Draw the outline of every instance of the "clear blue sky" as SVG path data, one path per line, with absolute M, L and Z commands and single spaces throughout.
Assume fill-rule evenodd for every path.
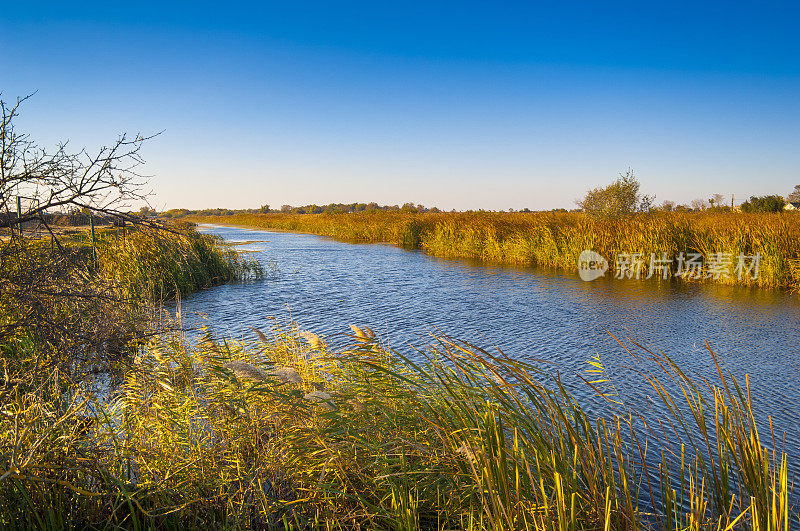
M 737 203 L 751 194 L 787 194 L 800 180 L 800 10 L 788 3 L 686 2 L 485 3 L 373 2 L 190 3 L 108 2 L 4 2 L 0 11 L 0 88 L 6 101 L 37 90 L 17 124 L 45 146 L 67 138 L 72 146 L 94 148 L 113 141 L 120 132 L 165 132 L 144 146 L 155 208 L 231 207 L 338 202 L 422 203 L 450 209 L 569 208 L 589 188 L 606 183 L 632 165 L 647 193 L 682 202 L 716 193 L 736 194 Z

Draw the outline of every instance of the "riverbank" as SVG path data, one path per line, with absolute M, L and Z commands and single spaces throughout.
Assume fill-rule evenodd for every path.
M 105 453 L 122 458 L 95 436 L 101 427 L 114 430 L 116 414 L 107 394 L 127 377 L 132 360 L 154 337 L 163 337 L 176 327 L 160 304 L 188 292 L 261 274 L 260 265 L 241 258 L 218 238 L 185 227 L 169 226 L 156 230 L 140 227 L 126 230 L 111 228 L 78 231 L 43 237 L 17 233 L 0 244 L 0 404 L 0 528 L 84 528 L 96 515 L 99 523 L 110 516 L 84 512 L 83 501 L 117 492 L 111 479 L 117 473 L 97 460 Z
M 382 348 L 378 337 L 367 327 L 352 327 L 350 347 L 335 351 L 316 335 L 291 326 L 270 337 L 256 331 L 256 340 L 249 344 L 207 337 L 190 344 L 177 337 L 154 339 L 133 362 L 112 404 L 90 403 L 102 411 L 88 430 L 73 426 L 51 426 L 51 435 L 68 446 L 51 455 L 78 464 L 51 477 L 38 468 L 40 484 L 29 475 L 14 473 L 5 485 L 3 516 L 36 525 L 36 517 L 63 527 L 104 522 L 123 527 L 281 529 L 728 529 L 788 529 L 788 522 L 800 521 L 789 503 L 786 455 L 763 445 L 752 414 L 748 389 L 723 372 L 714 382 L 692 382 L 666 357 L 629 346 L 640 356 L 656 356 L 664 370 L 659 374 L 643 374 L 642 380 L 675 414 L 657 419 L 627 409 L 598 359 L 587 359 L 587 384 L 608 401 L 608 413 L 599 419 L 586 412 L 555 378 L 537 366 L 513 360 L 443 336 L 428 352 L 428 362 L 414 363 Z M 673 379 L 684 387 L 686 396 L 671 395 L 664 389 Z M 654 468 L 647 454 L 657 440 L 661 451 Z M 38 461 L 52 468 L 59 461 Z
M 601 416 L 586 412 L 557 376 L 532 363 L 516 360 L 441 336 L 425 351 L 426 359 L 411 360 L 384 348 L 381 337 L 365 326 L 347 329 L 349 346 L 333 349 L 324 339 L 290 324 L 268 335 L 253 330 L 253 341 L 241 342 L 210 335 L 189 342 L 179 330 L 141 336 L 125 354 L 98 340 L 95 356 L 74 367 L 55 363 L 59 356 L 86 350 L 76 337 L 106 338 L 101 333 L 114 321 L 108 313 L 125 300 L 142 306 L 172 281 L 138 283 L 163 273 L 163 279 L 182 279 L 188 265 L 206 264 L 208 278 L 224 279 L 211 272 L 225 257 L 213 249 L 218 240 L 166 234 L 160 242 L 145 233 L 124 242 L 111 235 L 97 246 L 100 266 L 93 266 L 89 246 L 74 244 L 85 268 L 70 270 L 90 278 L 103 270 L 105 247 L 116 262 L 108 271 L 131 267 L 132 274 L 98 276 L 137 286 L 103 306 L 107 291 L 71 318 L 77 331 L 49 350 L 45 344 L 29 349 L 27 361 L 13 358 L 12 341 L 3 341 L 4 361 L 12 368 L 0 390 L 7 405 L 1 423 L 0 517 L 4 526 L 17 527 L 395 529 L 667 529 L 726 528 L 730 523 L 753 529 L 785 529 L 799 519 L 789 504 L 788 458 L 780 445 L 780 432 L 762 443 L 753 413 L 749 388 L 725 372 L 701 382 L 694 382 L 665 356 L 625 343 L 638 358 L 656 358 L 661 373 L 637 366 L 642 383 L 669 413 L 655 418 L 620 395 L 599 357 L 586 356 L 585 385 L 609 406 Z M 121 375 L 111 396 L 93 392 L 86 376 L 100 359 L 114 364 Z M 212 261 L 202 259 L 203 252 L 217 253 Z
M 719 212 L 638 214 L 613 218 L 598 218 L 579 213 L 497 213 L 481 212 L 459 213 L 360 212 L 347 214 L 241 214 L 186 217 L 191 221 L 303 232 L 349 241 L 370 243 L 385 242 L 408 248 L 421 249 L 436 257 L 475 259 L 486 263 L 544 267 L 577 272 L 579 255 L 585 250 L 596 251 L 608 261 L 610 273 L 631 278 L 679 278 L 683 281 L 715 282 L 800 290 L 800 213 L 763 214 Z M 701 268 L 692 270 L 686 266 L 690 259 L 701 263 Z

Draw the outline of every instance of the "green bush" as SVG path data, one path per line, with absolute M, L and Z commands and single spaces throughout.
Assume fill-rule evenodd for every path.
M 785 200 L 780 196 L 776 195 L 760 196 L 751 196 L 750 199 L 742 204 L 741 208 L 743 212 L 761 212 L 772 213 L 782 211 L 785 205 Z

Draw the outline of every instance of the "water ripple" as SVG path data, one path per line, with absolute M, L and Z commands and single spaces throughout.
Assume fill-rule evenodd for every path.
M 248 256 L 277 264 L 278 274 L 262 281 L 226 285 L 196 293 L 183 300 L 183 312 L 190 324 L 211 323 L 219 333 L 251 337 L 250 327 L 270 329 L 272 316 L 282 321 L 290 315 L 303 328 L 327 337 L 335 344 L 345 344 L 349 324 L 370 325 L 390 346 L 411 354 L 411 346 L 424 346 L 431 332 L 437 330 L 485 347 L 496 346 L 513 358 L 548 360 L 549 366 L 565 376 L 586 370 L 588 358 L 599 353 L 631 404 L 648 404 L 639 375 L 623 367 L 632 360 L 610 335 L 633 338 L 643 346 L 665 352 L 691 374 L 714 377 L 717 369 L 704 346 L 707 340 L 725 368 L 741 378 L 749 374 L 757 417 L 763 420 L 772 415 L 777 430 L 786 432 L 787 449 L 793 456 L 794 473 L 798 473 L 800 432 L 798 371 L 800 365 L 800 306 L 798 296 L 782 292 L 725 286 L 601 279 L 587 284 L 573 274 L 531 269 L 476 266 L 462 261 L 447 261 L 385 245 L 354 245 L 309 235 L 220 227 L 204 227 L 232 241 L 247 242 Z M 190 317 L 194 311 L 208 315 L 208 322 Z M 584 387 L 576 386 L 587 401 L 591 400 Z

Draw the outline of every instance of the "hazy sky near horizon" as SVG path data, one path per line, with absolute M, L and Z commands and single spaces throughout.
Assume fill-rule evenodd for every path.
M 790 3 L 690 2 L 387 2 L 154 3 L 148 2 L 5 2 L 0 10 L 0 91 L 5 101 L 38 91 L 24 106 L 16 125 L 46 147 L 68 138 L 71 147 L 92 149 L 113 142 L 121 132 L 163 133 L 143 146 L 153 207 L 238 208 L 339 202 L 420 203 L 447 209 L 570 208 L 587 189 L 608 183 L 631 165 L 647 193 L 682 203 L 720 193 L 740 201 L 753 194 L 788 194 L 800 180 L 800 41 L 797 30 L 800 8 Z

